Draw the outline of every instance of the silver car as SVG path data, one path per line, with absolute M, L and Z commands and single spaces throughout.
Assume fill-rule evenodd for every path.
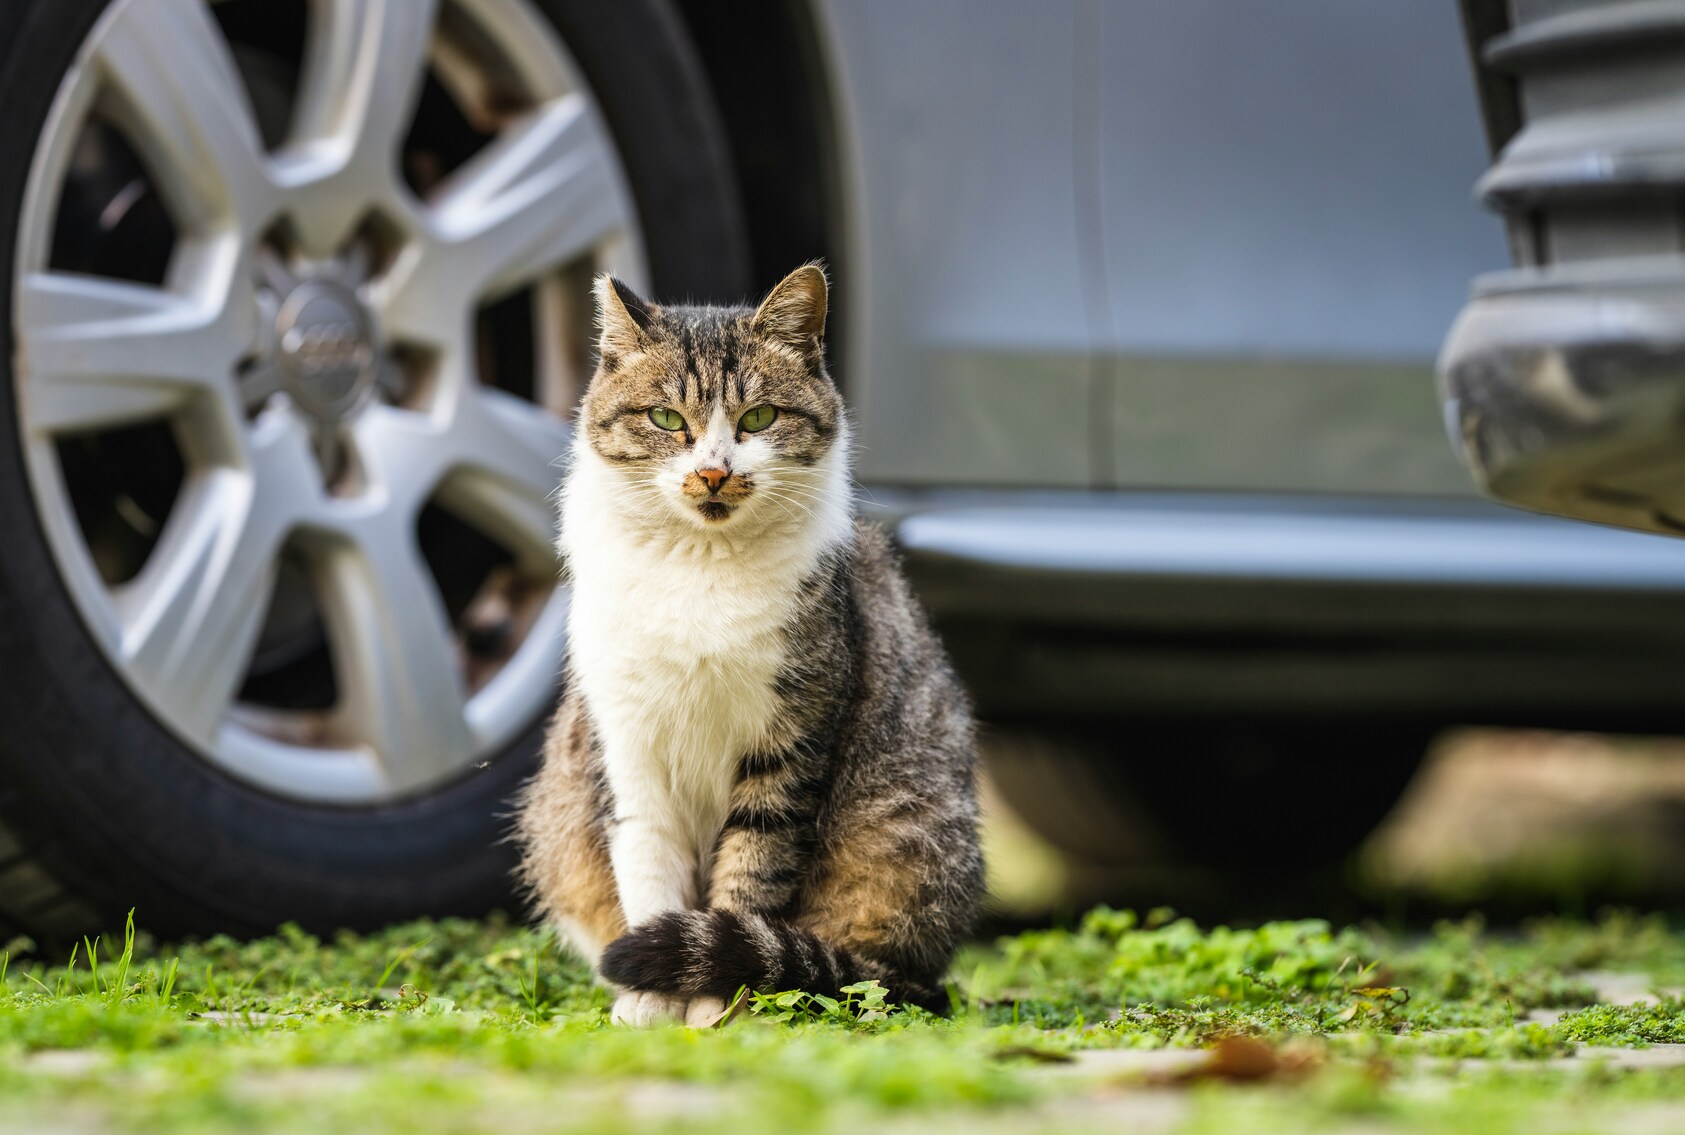
M 891 527 L 987 718 L 1052 742 L 1000 776 L 1025 813 L 1070 842 L 1117 796 L 1145 797 L 1190 853 L 1242 864 L 1272 803 L 1301 809 L 1276 846 L 1305 862 L 1338 856 L 1389 805 L 1436 728 L 1470 720 L 1644 725 L 1674 705 L 1663 667 L 1685 638 L 1685 547 L 1503 512 L 1474 500 L 1444 438 L 1430 362 L 1471 277 L 1504 261 L 1502 228 L 1468 197 L 1486 155 L 1461 30 L 1451 5 L 1239 0 L 748 0 L 7 0 L 0 4 L 0 367 L 0 533 L 0 934 L 65 935 L 137 906 L 143 923 L 171 931 L 353 925 L 484 909 L 509 900 L 507 817 L 556 696 L 569 604 L 554 555 L 551 496 L 592 351 L 588 280 L 608 269 L 657 297 L 743 298 L 806 258 L 825 257 L 840 283 L 831 351 L 858 420 L 859 476 L 871 512 Z

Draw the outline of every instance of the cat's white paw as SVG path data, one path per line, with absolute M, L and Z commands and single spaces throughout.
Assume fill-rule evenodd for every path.
M 611 1015 L 613 1022 L 636 1028 L 643 1028 L 666 1023 L 675 1023 L 685 1020 L 688 999 L 649 992 L 629 991 L 620 994 L 615 1001 Z
M 727 1011 L 723 999 L 709 997 L 687 998 L 649 992 L 628 991 L 618 995 L 613 1006 L 611 1016 L 614 1023 L 641 1029 L 663 1024 L 681 1023 L 696 1028 L 707 1028 L 717 1024 Z
M 710 1028 L 717 1024 L 726 1012 L 726 1004 L 723 999 L 711 997 L 698 997 L 690 1000 L 685 1012 L 685 1022 L 688 1026 L 696 1028 Z

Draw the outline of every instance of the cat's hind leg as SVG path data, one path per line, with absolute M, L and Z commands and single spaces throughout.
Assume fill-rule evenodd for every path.
M 627 930 L 608 850 L 607 819 L 611 805 L 588 721 L 578 696 L 566 695 L 547 736 L 542 767 L 529 786 L 519 818 L 518 837 L 523 847 L 522 876 L 539 910 L 581 957 L 595 967 L 605 946 Z

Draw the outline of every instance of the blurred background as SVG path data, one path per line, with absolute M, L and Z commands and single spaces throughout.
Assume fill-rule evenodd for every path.
M 1476 909 L 1500 925 L 1545 911 L 1588 917 L 1609 906 L 1678 910 L 1685 890 L 1680 874 L 1681 785 L 1685 783 L 1685 744 L 1675 738 L 1520 730 L 1462 729 L 1440 736 L 1396 805 L 1332 876 L 1306 872 L 1265 835 L 1254 848 L 1265 883 L 1187 866 L 1143 809 L 1104 843 L 1082 846 L 1050 841 L 1020 815 L 997 787 L 986 796 L 994 918 L 1004 926 L 1062 921 L 1096 903 L 1167 906 L 1213 922 L 1295 915 L 1378 918 L 1409 926 Z M 1023 758 L 1010 739 L 995 738 L 989 751 L 993 767 L 1012 769 Z M 1315 807 L 1285 810 L 1280 823 L 1318 822 Z
M 846 0 L 623 0 L 21 0 L 0 10 L 0 301 L 6 305 L 0 493 L 0 935 L 65 936 L 135 907 L 160 932 L 351 926 L 512 906 L 507 818 L 557 695 L 570 601 L 550 501 L 593 358 L 589 280 L 611 270 L 654 298 L 743 301 L 813 257 L 832 271 L 831 364 L 855 414 L 862 509 L 891 532 L 984 717 L 996 919 L 1045 922 L 1099 900 L 1227 918 L 1677 904 L 1685 743 L 1676 739 L 1685 646 L 1685 473 L 1676 466 L 1685 319 L 1679 70 L 1662 50 L 1685 26 L 1672 5 L 1502 0 L 1359 6 L 1338 0 Z

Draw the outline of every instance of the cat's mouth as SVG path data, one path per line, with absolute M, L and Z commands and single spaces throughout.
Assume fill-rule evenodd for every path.
M 705 480 L 697 473 L 691 473 L 683 482 L 682 491 L 701 516 L 706 525 L 713 526 L 726 523 L 753 492 L 752 479 L 745 475 L 728 475 L 711 483 Z

